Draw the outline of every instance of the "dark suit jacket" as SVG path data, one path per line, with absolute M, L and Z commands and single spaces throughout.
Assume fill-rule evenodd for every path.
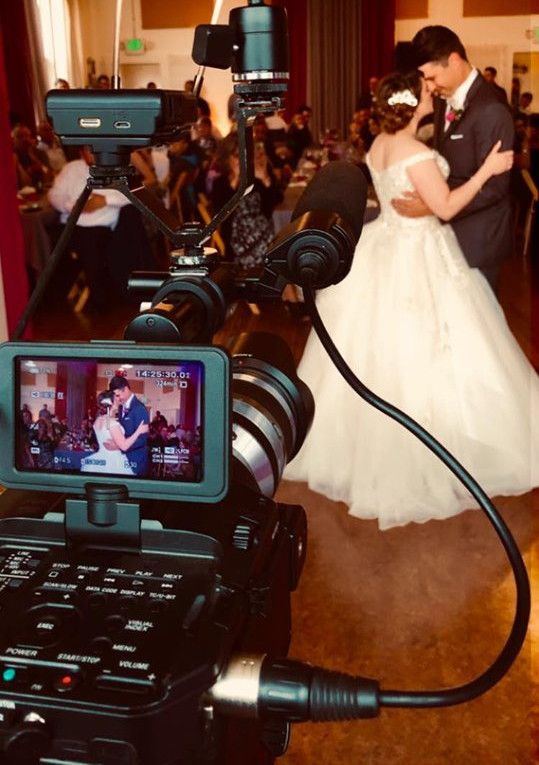
M 473 83 L 467 95 L 463 114 L 444 131 L 446 104 L 444 99 L 436 99 L 434 111 L 434 146 L 448 161 L 450 168 L 448 183 L 451 189 L 462 185 L 476 172 L 495 143 L 501 139 L 503 150 L 513 149 L 514 135 L 513 120 L 508 107 L 501 102 L 494 88 L 479 74 Z M 512 249 L 512 221 L 509 191 L 510 172 L 490 179 L 467 207 L 450 221 L 469 265 L 481 269 L 494 287 L 498 270 L 502 260 L 510 254 Z
M 136 476 L 145 476 L 147 472 L 148 462 L 148 434 L 140 434 L 130 448 L 125 453 L 133 469 Z M 124 429 L 126 438 L 133 434 L 141 422 L 149 423 L 149 415 L 147 410 L 143 403 L 134 395 L 127 413 L 123 412 L 119 420 Z

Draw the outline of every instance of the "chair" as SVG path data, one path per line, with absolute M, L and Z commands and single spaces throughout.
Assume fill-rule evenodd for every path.
M 67 294 L 67 300 L 72 304 L 74 313 L 81 313 L 86 305 L 90 296 L 90 289 L 88 285 L 84 271 L 80 265 L 79 258 L 76 252 L 72 251 L 69 254 L 69 258 L 73 261 L 77 262 L 78 270 L 77 274 Z
M 179 224 L 183 224 L 185 220 L 185 213 L 183 201 L 183 193 L 186 188 L 193 184 L 198 174 L 198 168 L 194 168 L 191 170 L 182 170 L 178 176 L 170 194 L 169 204 L 169 208 L 178 218 Z
M 203 223 L 207 225 L 211 220 L 211 216 L 209 208 L 209 202 L 205 194 L 201 192 L 198 194 L 197 209 Z M 225 244 L 220 233 L 217 230 L 213 232 L 211 239 L 211 244 L 223 258 L 225 254 Z
M 538 190 L 530 174 L 527 170 L 523 169 L 521 172 L 522 178 L 528 190 L 529 197 L 524 219 L 523 231 L 522 252 L 523 259 L 528 257 L 532 234 L 539 195 Z

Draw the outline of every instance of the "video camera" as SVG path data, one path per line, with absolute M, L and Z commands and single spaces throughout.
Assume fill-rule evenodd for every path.
M 92 188 L 117 187 L 179 247 L 167 272 L 133 274 L 131 286 L 152 303 L 129 323 L 123 341 L 84 344 L 7 343 L 0 350 L 0 424 L 5 435 L 0 453 L 0 481 L 10 488 L 0 498 L 5 514 L 26 516 L 0 520 L 0 762 L 41 765 L 269 765 L 286 751 L 291 721 L 373 718 L 381 705 L 425 707 L 462 703 L 486 691 L 507 671 L 522 645 L 529 614 L 529 587 L 520 554 L 503 522 L 470 477 L 460 476 L 492 519 L 512 563 L 517 584 L 517 609 L 512 631 L 498 659 L 477 679 L 460 688 L 431 691 L 381 691 L 374 680 L 344 675 L 286 659 L 290 638 L 290 594 L 298 583 L 306 551 L 306 522 L 303 508 L 272 501 L 285 464 L 299 450 L 313 417 L 313 397 L 296 374 L 291 354 L 279 337 L 243 334 L 221 349 L 210 344 L 232 301 L 275 299 L 289 281 L 302 286 L 314 326 L 335 363 L 358 394 L 425 440 L 428 434 L 357 381 L 331 343 L 317 313 L 312 291 L 339 281 L 347 274 L 362 226 L 367 187 L 361 169 L 334 161 L 318 172 L 293 211 L 291 223 L 272 241 L 261 273 L 245 275 L 203 246 L 253 182 L 249 119 L 280 106 L 288 72 L 286 16 L 283 9 L 252 0 L 247 7 L 231 11 L 229 24 L 197 27 L 193 57 L 201 65 L 232 67 L 240 152 L 240 184 L 232 200 L 206 225 L 195 223 L 179 227 L 161 204 L 136 183 L 128 165 L 130 149 L 169 139 L 195 117 L 192 97 L 163 91 L 50 92 L 47 110 L 64 144 L 91 144 L 97 161 L 16 330 L 17 341 L 41 299 Z M 176 445 L 162 443 L 148 423 L 150 405 L 182 424 Z M 53 403 L 60 430 L 56 439 L 46 403 Z M 82 425 L 89 408 L 95 413 L 93 436 Z M 430 437 L 429 446 L 444 460 L 444 449 Z
M 290 720 L 307 715 L 303 690 L 311 672 L 305 664 L 281 669 L 283 684 L 263 683 L 267 712 L 261 713 L 257 696 L 262 671 L 270 680 L 278 658 L 287 655 L 290 637 L 290 592 L 297 586 L 306 552 L 306 519 L 302 507 L 280 505 L 271 501 L 286 463 L 300 448 L 314 414 L 312 396 L 296 374 L 290 349 L 275 335 L 243 335 L 232 340 L 228 350 L 185 343 L 210 343 L 232 300 L 278 298 L 292 270 L 317 268 L 321 283 L 340 279 L 348 269 L 360 230 L 365 183 L 359 169 L 339 163 L 331 170 L 350 180 L 359 211 L 339 213 L 342 202 L 327 206 L 327 169 L 297 207 L 293 223 L 277 238 L 262 274 L 246 277 L 203 246 L 222 219 L 233 210 L 253 180 L 249 119 L 280 107 L 289 73 L 285 10 L 256 2 L 231 12 L 229 26 L 206 26 L 196 29 L 194 60 L 233 69 L 242 181 L 234 198 L 205 228 L 193 223 L 178 228 L 166 210 L 133 181 L 128 155 L 134 148 L 170 140 L 196 117 L 192 95 L 162 91 L 50 91 L 46 110 L 64 145 L 90 144 L 97 162 L 14 335 L 20 338 L 58 263 L 85 202 L 94 187 L 118 187 L 144 215 L 149 215 L 180 250 L 172 258 L 169 272 L 134 274 L 130 285 L 153 302 L 126 327 L 125 341 L 70 345 L 15 343 L 3 345 L 0 421 L 6 437 L 0 460 L 0 480 L 10 489 L 1 498 L 2 505 L 30 518 L 7 518 L 0 523 L 0 603 L 4 616 L 0 633 L 0 751 L 7 762 L 100 764 L 269 763 L 286 750 Z M 104 396 L 116 379 L 125 378 L 134 397 L 164 411 L 186 431 L 174 446 L 160 444 L 157 433 L 139 433 L 123 458 L 107 447 L 115 395 Z M 48 401 L 61 428 L 55 447 L 43 428 L 52 427 L 43 408 Z M 80 433 L 89 408 L 96 413 L 97 444 Z M 130 456 L 143 441 L 146 462 Z M 283 717 L 281 706 L 288 699 L 295 711 Z M 297 684 L 297 700 L 289 696 L 290 682 Z M 147 422 L 147 408 L 138 413 Z

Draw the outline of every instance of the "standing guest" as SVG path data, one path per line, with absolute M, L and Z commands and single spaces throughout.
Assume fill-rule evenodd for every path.
M 380 217 L 364 226 L 347 278 L 319 292 L 317 306 L 328 333 L 353 372 L 376 394 L 408 414 L 443 444 L 476 479 L 489 496 L 523 494 L 539 484 L 539 378 L 510 331 L 501 308 L 481 272 L 468 266 L 452 229 L 440 223 L 458 214 L 495 174 L 509 175 L 513 151 L 500 151 L 500 141 L 495 140 L 484 162 L 464 184 L 451 190 L 446 182 L 449 169 L 446 160 L 414 138 L 421 118 L 432 109 L 432 99 L 418 72 L 391 74 L 380 82 L 376 109 L 383 130 L 375 140 L 367 159 L 381 207 Z M 361 399 L 345 381 L 312 331 L 297 373 L 310 389 L 317 404 L 312 426 L 301 450 L 285 469 L 285 478 L 308 481 L 311 488 L 348 505 L 350 514 L 366 519 L 377 519 L 381 530 L 406 523 L 446 518 L 477 505 L 473 498 L 448 468 L 408 431 Z M 390 199 L 414 188 L 431 210 L 430 215 L 411 220 L 396 213 Z
M 376 104 L 376 93 L 379 81 L 379 78 L 376 76 L 370 76 L 368 83 L 368 90 L 362 93 L 360 96 L 358 105 L 360 109 L 365 109 L 372 110 Z
M 510 99 L 510 105 L 512 109 L 515 113 L 519 110 L 519 106 L 521 90 L 521 83 L 519 77 L 513 77 L 512 80 Z
M 419 69 L 423 75 L 430 93 L 435 96 L 434 115 L 434 148 L 448 161 L 450 169 L 448 184 L 452 190 L 468 181 L 479 168 L 495 142 L 500 139 L 504 150 L 512 149 L 514 142 L 514 128 L 509 108 L 501 103 L 492 88 L 468 61 L 465 49 L 457 35 L 451 30 L 442 26 L 430 26 L 422 29 L 414 36 L 413 44 Z M 512 253 L 513 232 L 510 193 L 510 175 L 506 173 L 489 179 L 480 191 L 450 222 L 470 266 L 479 268 L 495 290 L 502 261 Z M 393 200 L 394 207 L 402 215 L 413 218 L 431 214 L 428 207 L 416 192 L 407 197 Z
M 44 120 L 38 124 L 38 138 L 37 149 L 46 155 L 50 166 L 54 173 L 58 173 L 66 163 L 66 158 L 62 147 L 57 135 L 53 131 L 52 127 L 48 121 Z
M 499 99 L 502 103 L 508 103 L 507 95 L 505 89 L 498 85 L 496 81 L 497 71 L 496 67 L 489 66 L 484 69 L 483 74 L 485 80 L 491 84 L 494 88 L 497 95 Z
M 39 412 L 38 417 L 47 420 L 51 419 L 52 417 L 51 413 L 48 408 L 48 405 L 45 403 L 42 408 Z
M 302 105 L 297 110 L 293 116 L 291 124 L 288 131 L 288 141 L 293 153 L 294 163 L 297 164 L 304 150 L 313 144 L 313 137 L 309 125 L 312 114 L 312 108 L 306 105 Z

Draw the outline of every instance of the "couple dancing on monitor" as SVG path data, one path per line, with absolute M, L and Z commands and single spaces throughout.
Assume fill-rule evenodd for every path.
M 128 380 L 121 376 L 117 375 L 112 378 L 108 390 L 102 392 L 97 396 L 98 414 L 94 423 L 94 430 L 98 445 L 98 451 L 81 460 L 81 472 L 87 472 L 126 475 L 142 477 L 147 476 L 148 462 L 148 447 L 149 413 L 144 404 L 132 393 Z

